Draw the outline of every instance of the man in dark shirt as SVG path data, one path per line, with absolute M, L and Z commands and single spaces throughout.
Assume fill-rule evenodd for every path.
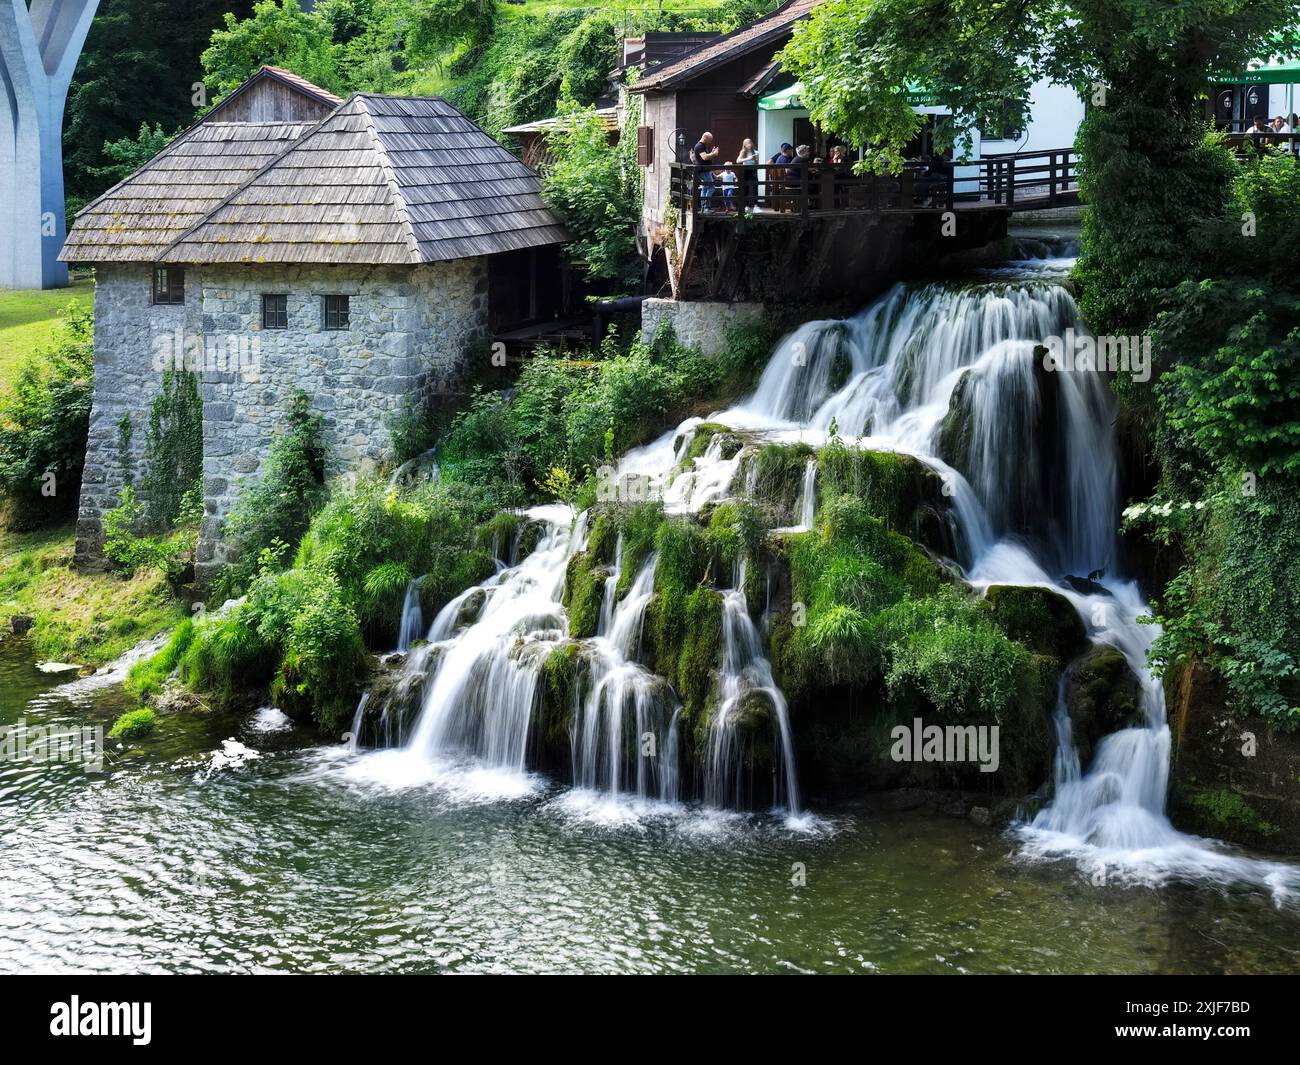
M 714 191 L 714 176 L 712 168 L 708 166 L 720 155 L 720 148 L 714 145 L 714 135 L 710 132 L 705 130 L 691 152 L 691 162 L 707 168 L 699 171 L 699 178 L 701 193 L 701 210 L 710 210 L 712 195 Z

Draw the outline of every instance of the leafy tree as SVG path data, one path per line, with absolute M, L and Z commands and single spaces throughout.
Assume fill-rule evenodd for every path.
M 7 505 L 9 523 L 15 529 L 31 529 L 64 517 L 74 510 L 78 499 L 86 446 L 93 385 L 93 320 L 91 310 L 73 303 L 64 313 L 61 335 L 51 347 L 31 353 L 22 364 L 11 392 L 0 398 L 0 493 Z
M 568 100 L 560 112 L 561 124 L 548 133 L 549 160 L 544 168 L 543 192 L 546 199 L 564 218 L 574 238 L 570 251 L 586 264 L 588 274 L 594 279 L 609 281 L 625 291 L 635 288 L 639 280 L 639 264 L 635 242 L 635 229 L 641 213 L 641 177 L 633 156 L 638 115 L 630 113 L 618 149 L 610 148 L 607 131 L 593 107 L 581 107 Z
M 195 86 L 204 76 L 198 59 L 214 28 L 221 25 L 224 12 L 241 19 L 252 11 L 252 0 L 189 0 L 181 5 L 172 0 L 101 0 L 69 92 L 64 140 L 65 175 L 69 195 L 83 202 L 97 195 L 118 179 L 113 164 L 120 161 L 106 154 L 104 146 L 135 137 L 141 123 L 168 130 L 184 128 L 192 122 L 196 109 Z
M 209 89 L 217 94 L 215 102 L 237 88 L 262 65 L 273 65 L 288 69 L 325 89 L 338 92 L 344 89 L 339 68 L 339 47 L 333 42 L 333 27 L 319 12 L 303 10 L 297 0 L 257 0 L 251 17 L 241 20 L 231 13 L 226 15 L 224 28 L 213 32 L 210 46 L 202 53 L 201 60 Z
M 1243 68 L 1247 60 L 1287 44 L 1283 29 L 1300 23 L 1300 4 L 1293 0 L 1203 0 L 1174 4 L 1135 0 L 922 0 L 831 0 L 814 11 L 782 53 L 782 62 L 802 78 L 810 111 L 820 124 L 875 150 L 868 165 L 894 170 L 922 120 L 907 104 L 906 85 L 923 84 L 952 109 L 953 119 L 938 135 L 948 141 L 1005 113 L 1008 101 L 1028 101 L 1030 86 L 1043 76 L 1076 87 L 1090 103 L 1079 136 L 1082 193 L 1090 206 L 1078 274 L 1084 283 L 1084 310 L 1096 330 L 1117 333 L 1145 325 L 1154 314 L 1153 293 L 1195 274 L 1186 239 L 1197 218 L 1218 217 L 1228 190 L 1228 173 L 1204 152 L 1202 100 L 1213 72 Z
M 109 166 L 91 167 L 90 171 L 95 177 L 104 179 L 111 184 L 116 184 L 144 165 L 167 146 L 177 134 L 167 135 L 158 123 L 151 129 L 148 123 L 143 123 L 136 138 L 125 137 L 104 144 L 103 153 L 111 161 Z

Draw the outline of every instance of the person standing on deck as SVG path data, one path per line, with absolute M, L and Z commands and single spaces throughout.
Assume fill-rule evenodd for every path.
M 710 209 L 712 195 L 714 190 L 714 177 L 713 170 L 707 167 L 720 155 L 720 148 L 714 145 L 714 136 L 711 132 L 705 130 L 691 152 L 692 162 L 707 168 L 698 172 L 701 192 L 701 210 L 706 211 Z
M 741 190 L 741 210 L 757 205 L 757 172 L 755 168 L 758 160 L 758 154 L 754 141 L 749 138 L 745 138 L 735 161 L 742 167 Z

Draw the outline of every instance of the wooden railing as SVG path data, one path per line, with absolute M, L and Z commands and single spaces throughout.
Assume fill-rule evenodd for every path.
M 982 157 L 973 164 L 980 167 L 979 184 L 979 199 L 1015 207 L 1017 199 L 1031 202 L 1034 207 L 1056 207 L 1066 193 L 1075 198 L 1078 187 L 1078 155 L 1072 148 L 1037 152 L 1009 153 Z
M 1026 209 L 1054 206 L 1077 197 L 1077 155 L 1072 149 L 998 155 L 936 167 L 907 167 L 898 175 L 866 175 L 854 173 L 850 164 L 809 163 L 805 165 L 779 166 L 772 164 L 717 166 L 671 163 L 670 201 L 682 219 L 688 214 L 716 217 L 753 214 L 801 217 L 862 213 L 887 213 L 944 210 L 983 205 L 1017 206 L 1018 201 Z

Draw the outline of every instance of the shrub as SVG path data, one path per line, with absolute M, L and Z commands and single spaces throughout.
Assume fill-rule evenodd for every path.
M 296 390 L 289 398 L 284 431 L 271 442 L 259 481 L 245 486 L 226 523 L 225 532 L 234 561 L 221 581 L 223 593 L 235 594 L 247 587 L 257 570 L 259 553 L 278 539 L 291 544 L 296 543 L 308 527 L 312 516 L 325 500 L 325 450 L 321 440 L 321 417 L 312 413 L 310 397 Z
M 12 391 L 0 396 L 0 493 L 7 503 L 8 521 L 14 530 L 31 529 L 62 519 L 75 510 L 80 491 L 93 387 L 93 318 L 91 310 L 73 303 L 63 312 L 60 335 L 52 346 L 29 354 L 21 364 Z
M 149 526 L 146 507 L 137 497 L 133 487 L 127 486 L 120 491 L 118 506 L 105 512 L 102 522 L 104 537 L 104 556 L 114 571 L 123 576 L 131 576 L 141 568 L 154 568 L 160 571 L 174 587 L 183 582 L 192 567 L 197 543 L 198 525 L 202 504 L 197 487 L 191 489 L 183 499 L 175 519 L 182 526 L 169 534 L 150 535 L 138 531 Z

